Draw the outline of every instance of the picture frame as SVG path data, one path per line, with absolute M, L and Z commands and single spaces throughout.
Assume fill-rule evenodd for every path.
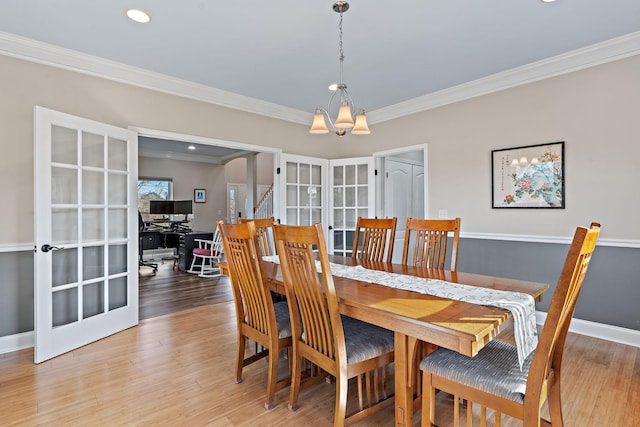
M 491 152 L 492 178 L 492 209 L 512 209 L 517 208 L 540 209 L 565 209 L 564 141 L 558 142 L 492 150 Z
M 206 189 L 194 189 L 194 202 L 197 203 L 206 203 Z

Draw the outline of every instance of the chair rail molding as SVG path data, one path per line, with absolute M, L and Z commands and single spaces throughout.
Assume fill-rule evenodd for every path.
M 535 243 L 545 243 L 570 244 L 573 239 L 569 236 L 548 236 L 530 235 L 508 234 L 486 233 L 461 232 L 459 238 L 492 240 L 513 241 Z M 640 248 L 640 240 L 620 239 L 599 239 L 597 245 L 602 246 L 626 248 Z

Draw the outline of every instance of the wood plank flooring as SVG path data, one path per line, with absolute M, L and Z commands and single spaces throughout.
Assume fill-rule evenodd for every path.
M 141 307 L 146 306 L 144 319 L 140 325 L 38 365 L 34 365 L 32 348 L 0 355 L 0 425 L 19 426 L 236 426 L 332 426 L 335 385 L 322 382 L 302 391 L 299 401 L 300 407 L 295 413 L 287 409 L 288 387 L 276 393 L 276 407 L 269 412 L 263 409 L 266 379 L 266 364 L 260 362 L 245 368 L 244 381 L 238 385 L 233 382 L 233 365 L 236 343 L 234 307 L 232 301 L 211 303 L 224 294 L 222 289 L 202 289 L 195 283 L 185 286 L 190 297 L 182 296 L 164 280 L 162 272 L 155 278 L 141 279 Z M 603 426 L 634 427 L 640 424 L 640 349 L 571 333 L 566 346 L 563 382 L 565 425 L 571 427 Z M 437 424 L 441 427 L 452 426 L 451 398 L 439 393 L 437 407 Z M 393 411 L 390 407 L 361 422 L 360 426 L 393 426 Z M 503 427 L 520 426 L 521 422 L 502 416 Z M 210 287 L 228 287 L 227 279 L 217 279 Z M 154 281 L 161 283 L 156 289 L 142 291 L 143 286 L 151 286 Z M 208 302 L 197 301 L 199 291 Z M 152 308 L 154 300 L 158 302 L 158 308 Z M 415 425 L 419 424 L 418 412 Z
M 173 260 L 158 261 L 158 270 L 155 275 L 150 267 L 141 267 L 139 271 L 139 319 L 145 319 L 203 305 L 229 301 L 233 299 L 229 278 L 225 276 L 210 278 L 202 278 L 194 274 L 182 272 L 177 269 L 173 270 Z

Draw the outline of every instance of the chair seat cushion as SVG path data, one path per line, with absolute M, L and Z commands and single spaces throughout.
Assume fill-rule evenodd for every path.
M 460 383 L 522 404 L 524 400 L 528 374 L 534 352 L 525 361 L 521 372 L 519 365 L 517 350 L 515 346 L 496 340 L 492 340 L 474 357 L 468 357 L 447 349 L 440 348 L 423 359 L 420 365 L 421 369 Z
M 347 359 L 347 363 L 350 364 L 377 357 L 383 354 L 394 350 L 394 335 L 392 331 L 346 316 L 341 316 L 344 332 L 346 345 Z
M 193 254 L 196 255 L 211 257 L 212 256 L 216 256 L 220 253 L 216 252 L 218 251 L 214 252 L 210 251 L 212 250 L 199 248 L 194 248 L 193 250 Z
M 288 305 L 286 301 L 282 301 L 274 303 L 274 307 L 278 332 L 278 338 L 284 338 L 292 336 L 292 333 Z

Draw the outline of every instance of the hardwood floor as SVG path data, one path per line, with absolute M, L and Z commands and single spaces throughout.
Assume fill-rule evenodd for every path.
M 202 278 L 194 274 L 182 272 L 177 269 L 173 270 L 173 260 L 158 261 L 158 270 L 155 275 L 150 267 L 140 267 L 139 272 L 139 316 L 140 320 L 167 314 L 199 306 L 229 301 L 233 299 L 229 279 L 226 275 L 213 278 Z
M 216 279 L 217 283 L 199 285 L 182 274 L 166 271 L 177 279 L 172 290 L 162 272 L 155 278 L 141 277 L 141 306 L 148 306 L 140 325 L 38 365 L 34 365 L 32 348 L 0 355 L 0 425 L 21 426 L 99 426 L 103 425 L 168 426 L 332 426 L 335 385 L 321 382 L 301 392 L 297 412 L 287 410 L 288 387 L 276 393 L 276 407 L 270 411 L 263 410 L 266 380 L 266 364 L 257 363 L 245 368 L 244 381 L 238 385 L 232 380 L 236 343 L 234 307 L 232 301 L 213 303 L 219 298 L 225 300 L 223 287 L 228 288 L 227 279 Z M 603 426 L 634 427 L 640 424 L 640 349 L 570 333 L 565 353 L 563 388 L 565 423 L 567 427 Z M 441 427 L 452 426 L 451 398 L 439 393 L 437 407 L 437 424 Z M 393 426 L 393 408 L 389 407 L 358 424 L 362 426 Z M 503 427 L 520 426 L 521 422 L 502 416 Z M 419 412 L 414 421 L 419 424 Z M 352 393 L 350 403 L 356 402 Z M 179 294 L 183 289 L 188 296 Z M 162 311 L 172 312 L 161 316 Z

